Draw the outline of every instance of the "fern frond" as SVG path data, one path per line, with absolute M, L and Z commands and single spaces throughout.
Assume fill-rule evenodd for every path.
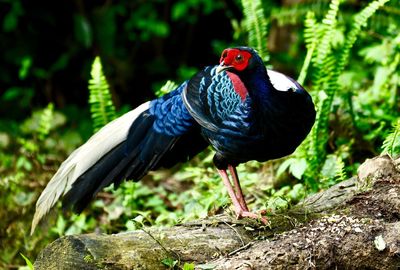
M 313 44 L 317 44 L 311 57 L 311 63 L 314 68 L 312 79 L 313 83 L 313 89 L 318 90 L 318 95 L 314 95 L 314 99 L 317 105 L 317 114 L 316 121 L 310 135 L 295 154 L 299 159 L 303 154 L 308 154 L 308 167 L 305 173 L 307 182 L 313 183 L 318 176 L 320 169 L 326 158 L 326 147 L 329 137 L 329 117 L 335 95 L 339 88 L 338 80 L 348 62 L 351 49 L 357 39 L 362 27 L 366 24 L 367 20 L 375 13 L 377 9 L 390 0 L 375 0 L 360 12 L 353 17 L 353 22 L 344 44 L 333 51 L 332 46 L 332 42 L 335 35 L 339 5 L 340 0 L 332 0 L 329 11 L 320 24 L 316 22 L 312 15 L 308 15 L 306 20 L 307 28 L 305 33 L 306 45 L 309 52 L 313 48 Z M 304 80 L 306 71 L 302 71 L 300 79 Z M 304 70 L 308 67 L 309 58 L 306 60 Z
M 279 26 L 291 25 L 295 25 L 301 23 L 307 15 L 307 13 L 311 12 L 315 14 L 323 14 L 327 6 L 323 4 L 316 4 L 314 0 L 313 2 L 300 2 L 296 4 L 290 5 L 281 5 L 277 7 L 272 8 L 271 13 L 271 21 L 276 21 Z
M 308 12 L 304 21 L 304 25 L 305 27 L 304 32 L 304 36 L 305 44 L 307 49 L 310 50 L 314 44 L 318 42 L 319 36 L 317 35 L 319 26 L 317 22 L 315 17 L 315 13 L 311 12 Z
M 339 182 L 343 181 L 347 179 L 347 176 L 345 168 L 346 167 L 344 162 L 342 158 L 341 157 L 337 157 L 336 160 L 336 168 L 335 179 L 338 183 Z
M 331 55 L 333 39 L 337 23 L 337 15 L 339 8 L 340 0 L 332 0 L 329 7 L 330 7 L 326 15 L 322 21 L 322 23 L 320 27 L 316 29 L 318 37 L 319 37 L 317 49 L 315 51 L 315 56 L 312 60 L 315 68 L 315 72 L 313 74 L 313 80 L 315 83 L 315 89 L 324 89 L 323 84 L 328 81 L 329 77 L 329 71 L 326 69 L 328 65 L 328 56 Z
M 356 14 L 353 20 L 352 28 L 348 34 L 342 51 L 339 57 L 339 64 L 337 68 L 340 74 L 341 73 L 348 61 L 350 51 L 354 44 L 360 32 L 362 27 L 366 25 L 368 19 L 381 7 L 386 3 L 391 0 L 376 0 L 372 2 L 366 7 L 360 13 Z
M 319 43 L 318 50 L 315 59 L 315 63 L 318 65 L 322 65 L 324 60 L 331 50 L 332 39 L 334 35 L 335 30 L 337 23 L 337 16 L 340 4 L 340 0 L 332 0 L 329 6 L 329 9 L 322 21 L 321 27 L 316 30 L 320 30 L 318 34 L 320 38 Z M 318 68 L 323 68 L 322 66 Z
M 259 0 L 241 0 L 243 8 L 245 27 L 248 34 L 248 45 L 256 49 L 261 58 L 266 62 L 269 60 L 269 55 L 267 49 L 267 28 L 268 22 L 265 15 L 264 10 L 262 7 L 262 2 Z
M 325 91 L 327 98 L 322 103 L 317 116 L 317 120 L 314 131 L 313 137 L 316 141 L 315 145 L 317 146 L 316 153 L 319 158 L 324 158 L 325 154 L 323 150 L 328 139 L 328 126 L 329 116 L 334 97 L 336 92 L 339 87 L 338 81 L 340 76 L 348 62 L 351 49 L 356 41 L 361 30 L 361 27 L 365 25 L 367 21 L 376 11 L 380 7 L 390 0 L 376 0 L 370 4 L 359 13 L 355 15 L 352 26 L 344 45 L 341 49 L 337 58 L 332 54 L 328 55 L 324 60 L 324 78 L 320 77 L 316 83 L 317 87 L 322 87 Z M 332 18 L 332 15 L 326 17 Z
M 94 61 L 92 66 L 91 73 L 92 78 L 89 81 L 88 87 L 90 92 L 89 99 L 91 115 L 93 122 L 93 128 L 95 132 L 106 124 L 112 120 L 116 118 L 116 113 L 115 108 L 113 104 L 107 81 L 103 73 L 103 69 L 101 64 L 100 57 L 97 56 Z
M 398 119 L 393 125 L 392 131 L 388 134 L 384 141 L 382 145 L 382 154 L 387 154 L 394 158 L 398 155 L 400 154 L 400 119 Z
M 52 127 L 54 111 L 54 105 L 51 103 L 49 103 L 47 107 L 43 110 L 40 116 L 38 128 L 38 137 L 40 140 L 44 140 L 46 138 L 50 131 Z
M 168 80 L 160 89 L 155 92 L 155 95 L 158 97 L 160 97 L 176 89 L 179 86 L 176 83 L 170 80 Z
M 324 90 L 321 90 L 317 99 L 317 105 L 318 109 L 317 112 L 316 121 L 313 128 L 311 132 L 311 137 L 312 143 L 311 147 L 313 159 L 317 165 L 322 164 L 325 159 L 326 154 L 325 147 L 327 141 L 329 137 L 328 132 L 329 116 L 331 111 L 331 107 L 336 91 L 338 87 L 337 80 L 331 78 L 337 76 L 333 74 L 338 70 L 334 70 L 335 64 L 335 59 L 332 54 L 327 57 L 325 61 L 326 67 L 325 71 L 328 77 L 325 80 L 321 78 L 320 81 L 315 82 L 316 85 L 322 85 Z
M 315 14 L 312 12 L 308 12 L 306 16 L 305 22 L 304 38 L 307 51 L 306 57 L 303 64 L 299 77 L 297 81 L 298 81 L 300 85 L 303 85 L 306 77 L 307 75 L 307 71 L 311 62 L 318 40 L 317 32 L 318 26 L 317 22 L 315 18 Z
M 314 131 L 314 139 L 318 141 L 316 144 L 320 151 L 316 148 L 319 157 L 324 158 L 323 149 L 328 138 L 327 131 L 328 133 L 328 124 L 331 107 L 336 91 L 338 88 L 338 80 L 340 75 L 343 71 L 345 66 L 347 65 L 351 50 L 361 30 L 361 27 L 366 24 L 367 20 L 375 13 L 377 9 L 390 0 L 376 0 L 370 4 L 359 13 L 355 15 L 351 29 L 347 36 L 345 43 L 341 49 L 337 58 L 332 54 L 325 56 L 322 61 L 323 65 L 319 69 L 324 71 L 319 73 L 324 75 L 324 77 L 316 78 L 316 87 L 322 87 L 325 91 L 327 98 L 322 103 L 318 113 L 317 120 Z M 325 18 L 325 23 L 332 24 L 333 23 L 333 12 L 328 12 L 328 14 Z M 336 9 L 335 3 L 332 7 Z M 317 53 L 324 53 L 322 50 Z M 333 0 L 333 2 L 338 0 Z

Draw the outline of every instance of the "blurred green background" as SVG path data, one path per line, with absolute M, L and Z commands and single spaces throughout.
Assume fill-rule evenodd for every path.
M 180 83 L 205 66 L 217 64 L 222 50 L 228 46 L 251 45 L 258 49 L 266 61 L 266 65 L 300 80 L 312 95 L 319 111 L 319 118 L 309 138 L 291 157 L 262 164 L 252 162 L 239 168 L 244 190 L 253 208 L 276 210 L 285 209 L 303 198 L 307 194 L 320 191 L 355 173 L 358 166 L 364 160 L 384 152 L 395 157 L 400 151 L 399 96 L 400 74 L 400 7 L 397 0 L 385 1 L 266 0 L 262 1 L 229 0 L 127 1 L 48 1 L 2 0 L 0 6 L 0 206 L 0 269 L 28 268 L 20 252 L 33 261 L 44 246 L 61 235 L 96 231 L 111 233 L 153 225 L 164 226 L 228 210 L 230 202 L 212 164 L 212 153 L 210 149 L 201 154 L 188 164 L 151 174 L 138 183 L 128 181 L 115 191 L 111 188 L 101 193 L 88 210 L 78 216 L 62 212 L 60 205 L 32 236 L 28 236 L 36 199 L 61 162 L 93 133 L 93 124 L 90 111 L 88 83 L 94 58 L 99 55 L 117 116 L 156 96 L 160 88 L 168 80 Z M 262 31 L 255 31 L 259 25 Z

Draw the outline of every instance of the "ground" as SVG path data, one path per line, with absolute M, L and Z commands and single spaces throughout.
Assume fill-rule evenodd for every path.
M 399 168 L 400 160 L 393 160 L 387 156 L 381 156 L 367 161 L 360 166 L 357 176 L 340 183 L 325 191 L 314 195 L 284 213 L 277 213 L 269 217 L 270 225 L 264 226 L 254 221 L 236 219 L 227 215 L 220 215 L 170 228 L 148 228 L 131 232 L 112 235 L 91 234 L 62 237 L 44 249 L 35 262 L 35 269 L 168 269 L 165 265 L 166 259 L 175 263 L 176 267 L 183 267 L 185 263 L 193 263 L 196 269 L 359 269 L 398 269 L 400 265 L 400 172 Z

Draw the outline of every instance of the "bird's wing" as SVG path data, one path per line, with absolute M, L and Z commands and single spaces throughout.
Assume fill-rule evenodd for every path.
M 61 196 L 63 196 L 63 206 L 72 205 L 77 212 L 81 212 L 99 191 L 113 182 L 118 186 L 124 179 L 140 180 L 148 171 L 163 167 L 169 167 L 180 161 L 185 161 L 204 149 L 208 145 L 201 136 L 199 131 L 199 127 L 184 106 L 182 100 L 181 93 L 187 84 L 183 83 L 178 89 L 163 97 L 144 104 L 110 123 L 104 127 L 89 139 L 89 141 L 73 152 L 61 166 L 41 195 L 36 206 L 36 212 L 32 224 L 32 232 L 42 217 L 51 209 Z
M 210 131 L 217 132 L 221 127 L 222 123 L 232 115 L 243 103 L 247 92 L 237 75 L 230 73 L 224 71 L 220 73 L 216 74 L 216 66 L 212 67 L 207 67 L 191 78 L 186 89 L 183 91 L 183 100 L 188 110 L 195 120 L 202 126 Z

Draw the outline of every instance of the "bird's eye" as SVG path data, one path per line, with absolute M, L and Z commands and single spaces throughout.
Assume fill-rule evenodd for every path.
M 235 59 L 238 63 L 239 62 L 243 60 L 243 56 L 241 54 L 237 54 L 239 55 L 236 55 Z

